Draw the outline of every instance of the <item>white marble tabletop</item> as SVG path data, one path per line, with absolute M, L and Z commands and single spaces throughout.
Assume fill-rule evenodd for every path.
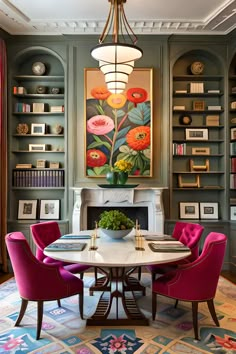
M 172 262 L 188 257 L 191 253 L 190 251 L 176 252 L 154 252 L 149 248 L 148 243 L 152 242 L 164 244 L 165 243 L 171 243 L 178 244 L 178 241 L 150 241 L 144 240 L 142 245 L 145 250 L 135 250 L 135 234 L 133 230 L 129 235 L 122 239 L 116 240 L 102 234 L 101 230 L 98 230 L 98 237 L 96 241 L 97 250 L 89 250 L 92 240 L 86 239 L 77 240 L 79 239 L 60 239 L 55 242 L 77 243 L 78 242 L 87 243 L 86 248 L 82 251 L 44 251 L 45 255 L 55 259 L 73 263 L 78 263 L 91 265 L 101 267 L 120 267 L 139 266 L 153 264 L 158 264 Z M 93 231 L 80 231 L 78 235 L 91 235 Z

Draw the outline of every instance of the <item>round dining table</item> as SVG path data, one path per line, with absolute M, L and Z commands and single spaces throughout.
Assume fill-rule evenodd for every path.
M 171 263 L 187 257 L 191 254 L 190 250 L 177 251 L 153 251 L 149 244 L 159 245 L 163 246 L 172 244 L 177 246 L 181 245 L 179 241 L 165 241 L 165 235 L 158 235 L 141 229 L 141 237 L 136 237 L 134 229 L 129 235 L 121 239 L 113 239 L 103 233 L 98 229 L 94 238 L 94 230 L 88 231 L 81 231 L 76 235 L 65 235 L 53 243 L 72 244 L 85 244 L 85 248 L 81 251 L 71 249 L 69 250 L 62 250 L 58 249 L 54 250 L 45 249 L 44 254 L 54 259 L 72 263 L 78 263 L 93 266 L 96 270 L 95 274 L 100 273 L 101 276 L 96 276 L 94 284 L 90 289 L 91 296 L 96 290 L 102 293 L 96 311 L 91 318 L 87 319 L 87 325 L 148 325 L 148 320 L 139 309 L 136 303 L 135 295 L 140 292 L 145 296 L 145 288 L 134 275 L 134 271 L 138 267 L 153 264 Z M 153 236 L 155 240 L 147 240 Z M 116 299 L 115 304 L 112 302 Z

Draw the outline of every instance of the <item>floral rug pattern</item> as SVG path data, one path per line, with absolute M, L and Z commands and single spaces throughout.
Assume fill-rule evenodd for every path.
M 29 303 L 27 311 L 20 327 L 13 327 L 18 314 L 20 302 L 14 279 L 8 281 L 0 285 L 0 354 L 18 354 L 22 353 L 43 354 L 57 353 L 62 354 L 96 354 L 100 353 L 109 354 L 193 354 L 215 353 L 220 354 L 236 354 L 236 296 L 235 285 L 221 277 L 219 283 L 215 303 L 217 315 L 220 322 L 220 328 L 215 326 L 209 314 L 207 305 L 202 302 L 199 306 L 199 326 L 201 341 L 194 341 L 191 308 L 189 304 L 180 302 L 176 309 L 172 300 L 162 297 L 158 298 L 157 314 L 155 322 L 151 320 L 151 302 L 150 279 L 149 275 L 143 275 L 142 279 L 147 288 L 147 297 L 140 297 L 137 301 L 145 316 L 149 318 L 149 326 L 138 326 L 134 328 L 114 327 L 98 327 L 86 326 L 86 320 L 80 320 L 77 296 L 62 300 L 62 307 L 58 308 L 56 302 L 45 302 L 43 322 L 40 341 L 35 340 L 36 324 L 36 308 L 35 303 Z M 85 315 L 91 316 L 97 302 L 96 296 L 92 297 L 87 296 L 85 291 Z M 88 274 L 84 279 L 86 290 L 91 282 L 91 278 Z

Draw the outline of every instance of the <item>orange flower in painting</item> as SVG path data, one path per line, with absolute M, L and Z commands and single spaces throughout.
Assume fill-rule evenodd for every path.
M 106 100 L 111 94 L 107 89 L 107 88 L 102 86 L 100 87 L 96 87 L 91 90 L 91 95 L 95 98 L 99 100 Z
M 126 102 L 127 99 L 126 98 L 123 94 L 112 94 L 108 97 L 107 102 L 108 103 L 110 107 L 117 109 L 118 109 L 124 106 Z
M 127 90 L 127 99 L 132 102 L 136 104 L 141 103 L 145 101 L 146 101 L 147 97 L 147 91 L 145 89 L 141 88 L 131 88 Z
M 146 149 L 150 144 L 150 127 L 146 126 L 140 126 L 130 130 L 127 134 L 126 139 L 129 146 L 134 150 L 138 151 Z
M 87 151 L 86 162 L 87 160 L 87 166 L 92 167 L 98 167 L 103 166 L 106 162 L 107 158 L 105 154 L 101 151 L 96 149 L 91 149 Z

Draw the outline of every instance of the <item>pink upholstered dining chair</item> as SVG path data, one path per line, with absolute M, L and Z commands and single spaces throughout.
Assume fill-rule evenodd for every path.
M 163 274 L 170 270 L 176 268 L 180 264 L 188 263 L 194 261 L 199 255 L 199 242 L 201 237 L 204 230 L 203 226 L 199 224 L 190 223 L 186 222 L 176 222 L 172 235 L 172 237 L 181 242 L 185 245 L 189 247 L 191 251 L 191 255 L 184 259 L 176 262 L 172 263 L 157 265 L 149 265 L 145 267 L 151 272 L 152 277 L 152 281 L 154 281 L 157 274 Z
M 152 316 L 154 321 L 156 314 L 156 301 L 157 295 L 163 295 L 178 300 L 192 302 L 193 325 L 194 329 L 195 339 L 199 340 L 198 329 L 198 303 L 206 301 L 213 320 L 217 326 L 219 326 L 219 322 L 215 312 L 213 299 L 214 299 L 221 270 L 223 263 L 226 247 L 227 239 L 225 235 L 220 233 L 212 232 L 206 237 L 201 255 L 194 261 L 192 263 L 180 265 L 177 269 L 163 275 L 152 282 Z
M 19 325 L 25 313 L 29 301 L 37 301 L 37 314 L 38 312 L 36 338 L 39 339 L 41 330 L 43 314 L 43 307 L 44 301 L 50 301 L 57 300 L 60 307 L 60 299 L 79 294 L 79 305 L 80 315 L 83 320 L 83 281 L 60 266 L 53 264 L 46 264 L 36 259 L 32 252 L 24 235 L 20 232 L 14 232 L 6 235 L 5 239 L 13 270 L 17 286 L 21 299 L 21 307 L 20 312 L 16 321 L 15 326 Z
M 80 273 L 80 278 L 83 279 L 84 271 L 91 267 L 80 264 L 72 264 L 52 259 L 51 257 L 47 257 L 43 252 L 44 248 L 61 237 L 60 229 L 58 223 L 54 221 L 41 222 L 43 223 L 32 224 L 30 227 L 33 240 L 37 247 L 36 250 L 36 258 L 41 261 L 48 264 L 53 263 L 63 266 L 67 270 L 74 274 L 76 273 Z

